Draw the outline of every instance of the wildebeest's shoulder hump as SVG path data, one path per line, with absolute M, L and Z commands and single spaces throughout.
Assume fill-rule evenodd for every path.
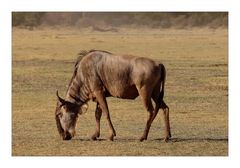
M 89 51 L 89 53 L 93 52 L 104 53 L 111 54 L 113 53 L 103 50 L 95 50 L 93 49 Z
M 88 56 L 91 57 L 98 57 L 102 55 L 111 55 L 113 54 L 107 51 L 101 50 L 96 50 L 92 49 L 90 50 L 82 50 L 76 55 L 78 55 L 77 59 L 75 63 L 75 68 L 77 68 L 77 67 L 84 57 Z M 97 59 L 99 58 L 94 58 Z M 90 59 L 89 57 L 88 59 Z

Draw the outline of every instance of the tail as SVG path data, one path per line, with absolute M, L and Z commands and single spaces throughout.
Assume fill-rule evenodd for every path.
M 163 64 L 159 64 L 160 74 L 160 80 L 161 86 L 159 100 L 162 101 L 164 96 L 164 89 L 166 77 L 166 70 L 164 65 Z

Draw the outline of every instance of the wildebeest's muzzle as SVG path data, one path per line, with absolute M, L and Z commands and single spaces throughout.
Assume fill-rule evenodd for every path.
M 63 139 L 64 140 L 71 140 L 72 139 L 72 135 L 68 132 L 64 132 Z

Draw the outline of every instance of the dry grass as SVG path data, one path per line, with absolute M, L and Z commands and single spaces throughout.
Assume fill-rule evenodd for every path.
M 137 156 L 141 155 L 160 156 L 170 155 L 174 156 L 183 155 L 194 156 L 219 155 L 224 156 L 228 155 L 228 31 L 224 29 L 218 29 L 214 30 L 206 29 L 176 30 L 172 29 L 166 30 L 153 30 L 143 29 L 139 30 L 127 29 L 122 29 L 117 33 L 108 32 L 102 33 L 88 30 L 54 29 L 45 29 L 32 31 L 13 28 L 13 92 L 12 96 L 13 102 L 12 125 L 12 155 L 82 155 L 86 156 L 105 155 L 132 155 Z M 107 140 L 109 130 L 104 116 L 101 122 L 101 140 L 94 142 L 89 139 L 95 128 L 94 110 L 95 104 L 91 102 L 89 112 L 79 117 L 77 128 L 77 136 L 72 140 L 67 142 L 60 139 L 55 125 L 54 114 L 56 102 L 55 92 L 57 88 L 62 96 L 71 77 L 77 52 L 84 49 L 100 49 L 119 54 L 125 53 L 147 57 L 162 61 L 166 65 L 167 71 L 166 94 L 165 99 L 170 108 L 170 115 L 173 139 L 168 143 L 163 143 L 164 130 L 161 113 L 156 118 L 150 131 L 149 140 L 141 143 L 137 139 L 142 135 L 147 115 L 139 98 L 135 100 L 124 100 L 113 98 L 108 99 L 112 120 L 118 135 L 113 143 Z

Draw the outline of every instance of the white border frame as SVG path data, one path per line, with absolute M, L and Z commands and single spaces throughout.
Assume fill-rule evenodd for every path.
M 117 1 L 109 0 L 88 0 L 84 1 L 76 0 L 35 0 L 31 1 L 27 0 L 11 0 L 0 3 L 0 18 L 1 22 L 0 31 L 0 49 L 1 53 L 0 58 L 0 89 L 1 97 L 0 126 L 1 130 L 0 139 L 0 160 L 2 166 L 13 167 L 50 167 L 48 166 L 61 167 L 77 166 L 86 167 L 135 167 L 147 167 L 151 166 L 158 167 L 196 167 L 226 167 L 239 165 L 239 161 L 240 151 L 238 143 L 240 142 L 239 129 L 240 121 L 240 109 L 238 105 L 240 98 L 240 85 L 238 72 L 240 72 L 239 66 L 240 48 L 240 12 L 238 0 L 164 0 L 146 0 L 142 1 L 132 0 L 121 0 Z M 11 78 L 12 72 L 11 68 L 12 62 L 11 49 L 12 45 L 11 32 L 11 12 L 15 11 L 202 11 L 222 11 L 229 12 L 229 70 L 229 139 L 229 157 L 93 157 L 12 157 L 12 128 L 11 118 L 12 112 L 11 97 L 12 87 Z

